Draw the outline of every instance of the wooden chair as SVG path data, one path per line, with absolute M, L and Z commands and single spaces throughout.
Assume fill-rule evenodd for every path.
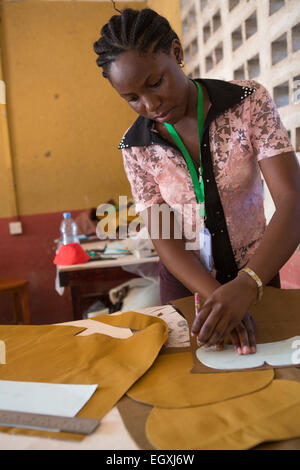
M 16 278 L 0 278 L 0 294 L 11 294 L 13 297 L 13 304 L 14 322 L 15 324 L 23 322 L 25 324 L 30 324 L 30 314 L 28 296 L 27 288 L 28 284 L 28 281 Z M 20 307 L 20 303 L 21 305 L 23 319 L 21 318 Z

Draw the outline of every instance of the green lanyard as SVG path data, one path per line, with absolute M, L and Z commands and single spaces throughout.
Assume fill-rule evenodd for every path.
M 203 172 L 201 154 L 201 141 L 203 129 L 203 94 L 201 86 L 195 81 L 198 88 L 198 101 L 197 110 L 198 122 L 199 134 L 200 156 L 200 182 L 194 166 L 193 161 L 188 151 L 174 127 L 171 124 L 165 123 L 164 124 L 171 136 L 177 146 L 182 153 L 184 157 L 188 167 L 191 176 L 194 189 L 198 203 L 202 205 L 203 209 L 201 208 L 199 212 L 201 217 L 205 217 L 205 210 L 204 203 L 205 199 L 204 190 L 204 184 L 202 176 Z

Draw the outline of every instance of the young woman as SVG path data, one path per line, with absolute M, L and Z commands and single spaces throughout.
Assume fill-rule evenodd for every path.
M 94 43 L 98 66 L 102 67 L 104 75 L 119 94 L 140 117 L 125 134 L 120 145 L 123 153 L 124 164 L 138 211 L 143 213 L 151 235 L 152 231 L 150 212 L 155 205 L 166 204 L 171 208 L 193 206 L 193 222 L 200 206 L 203 224 L 206 228 L 208 248 L 203 251 L 209 261 L 209 243 L 212 245 L 213 270 L 200 258 L 199 249 L 186 250 L 188 231 L 194 229 L 185 218 L 185 234 L 180 240 L 174 233 L 178 221 L 171 210 L 172 229 L 170 238 L 159 237 L 152 240 L 161 259 L 161 297 L 163 303 L 198 292 L 205 302 L 195 320 L 192 330 L 199 344 L 222 346 L 225 336 L 229 334 L 237 352 L 241 354 L 255 353 L 256 347 L 253 321 L 249 310 L 252 304 L 260 300 L 264 284 L 280 287 L 279 271 L 293 253 L 300 241 L 300 171 L 296 155 L 274 104 L 265 87 L 253 80 L 227 82 L 213 79 L 190 80 L 182 71 L 183 51 L 178 37 L 165 19 L 149 8 L 138 11 L 127 9 L 113 16 L 101 31 L 101 37 Z M 264 214 L 261 173 L 262 173 L 277 208 L 267 228 Z

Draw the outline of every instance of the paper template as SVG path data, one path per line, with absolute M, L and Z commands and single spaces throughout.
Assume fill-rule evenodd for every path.
M 184 317 L 177 312 L 170 304 L 166 306 L 151 307 L 143 309 L 137 311 L 144 314 L 158 317 L 166 322 L 168 326 L 168 342 L 166 343 L 166 347 L 190 347 L 189 330 L 187 322 Z
M 74 417 L 87 402 L 97 389 L 98 385 L 75 385 L 29 382 L 7 381 L 0 380 L 0 410 L 14 411 L 53 415 L 67 417 Z
M 233 345 L 224 345 L 224 351 L 216 351 L 215 347 L 207 348 L 198 348 L 196 352 L 196 356 L 199 361 L 206 366 L 214 369 L 225 370 L 249 369 L 263 366 L 266 363 L 271 366 L 277 367 L 284 366 L 300 365 L 300 336 L 296 336 L 289 339 L 281 341 L 262 344 L 257 344 L 257 351 L 255 354 L 243 355 L 239 356 L 235 351 Z

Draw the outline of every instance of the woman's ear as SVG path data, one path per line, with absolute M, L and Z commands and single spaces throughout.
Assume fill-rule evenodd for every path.
M 178 63 L 181 67 L 184 61 L 184 55 L 182 47 L 180 42 L 178 39 L 174 39 L 172 43 L 171 50 L 172 55 L 173 55 L 177 63 Z

